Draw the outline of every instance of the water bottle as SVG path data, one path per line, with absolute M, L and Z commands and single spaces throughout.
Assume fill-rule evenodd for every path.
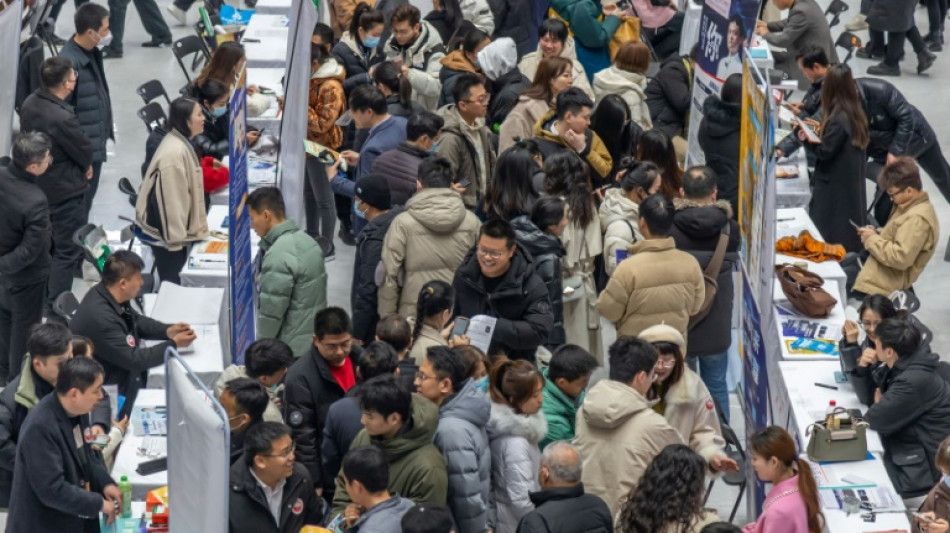
M 120 481 L 118 487 L 122 494 L 123 500 L 123 507 L 121 517 L 124 518 L 131 518 L 132 513 L 131 509 L 132 495 L 132 485 L 128 480 L 127 476 L 122 476 Z
M 837 429 L 838 420 L 834 413 L 836 408 L 836 400 L 830 400 L 828 408 L 826 410 L 826 425 L 827 429 L 832 430 Z

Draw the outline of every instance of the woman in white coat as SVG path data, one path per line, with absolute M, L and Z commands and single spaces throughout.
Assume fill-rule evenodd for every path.
M 653 128 L 649 109 L 647 105 L 645 91 L 648 81 L 645 74 L 650 62 L 650 51 L 645 43 L 638 41 L 628 41 L 619 49 L 612 66 L 599 72 L 594 75 L 593 90 L 598 103 L 606 96 L 610 94 L 616 94 L 622 97 L 627 104 L 631 114 L 631 119 L 635 122 L 645 131 Z
M 600 226 L 604 236 L 603 251 L 607 275 L 612 275 L 620 261 L 627 256 L 627 248 L 643 239 L 638 226 L 640 202 L 648 196 L 660 191 L 661 175 L 657 166 L 650 162 L 632 162 L 619 169 L 617 178 L 620 182 L 620 188 L 609 188 L 599 209 Z
M 547 423 L 542 410 L 544 378 L 532 363 L 524 360 L 503 360 L 491 370 L 489 388 L 491 402 L 491 415 L 486 428 L 490 442 L 491 460 L 491 490 L 490 529 L 496 533 L 515 533 L 520 519 L 534 509 L 528 493 L 539 490 L 538 475 L 541 453 L 538 443 L 547 435 Z

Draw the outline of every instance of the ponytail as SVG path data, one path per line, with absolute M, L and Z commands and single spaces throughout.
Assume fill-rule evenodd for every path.
M 398 92 L 400 103 L 404 108 L 411 109 L 412 87 L 407 75 L 405 75 L 400 72 L 399 79 L 399 88 Z
M 385 24 L 385 20 L 382 12 L 374 9 L 367 3 L 361 1 L 354 10 L 349 29 L 350 34 L 360 45 L 364 44 L 359 36 L 358 30 L 361 28 L 367 32 L 378 24 Z
M 452 310 L 454 306 L 454 298 L 455 294 L 452 286 L 445 282 L 440 280 L 434 280 L 426 283 L 421 289 L 417 301 L 417 308 L 416 319 L 412 335 L 413 343 L 417 340 L 421 332 L 425 319 L 447 310 Z
M 498 362 L 490 371 L 489 387 L 491 402 L 508 405 L 517 413 L 521 414 L 520 407 L 535 394 L 539 387 L 543 387 L 543 377 L 534 364 L 525 360 L 510 360 L 506 358 Z
M 818 488 L 811 469 L 807 461 L 801 458 L 797 458 L 798 474 L 798 488 L 806 507 L 807 515 L 807 521 L 809 533 L 822 533 L 825 523 L 825 519 L 822 511 L 818 492 Z
M 398 95 L 400 104 L 407 109 L 411 109 L 412 88 L 411 83 L 407 76 L 402 73 L 401 67 L 392 61 L 386 61 L 379 64 L 376 68 L 373 75 L 373 83 L 384 86 L 392 93 Z

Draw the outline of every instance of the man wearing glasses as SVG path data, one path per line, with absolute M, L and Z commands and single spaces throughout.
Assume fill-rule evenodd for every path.
M 517 244 L 514 230 L 508 222 L 495 219 L 482 225 L 476 247 L 470 252 L 456 273 L 453 283 L 456 292 L 455 315 L 469 317 L 481 314 L 497 318 L 488 355 L 505 354 L 511 359 L 523 359 L 534 362 L 537 349 L 546 339 L 554 323 L 553 310 L 546 285 L 534 271 L 531 256 Z
M 313 344 L 308 353 L 300 354 L 288 371 L 285 380 L 284 419 L 291 428 L 300 461 L 308 470 L 317 495 L 323 496 L 326 488 L 328 500 L 334 486 L 333 474 L 323 472 L 321 449 L 325 424 L 330 405 L 345 396 L 346 392 L 356 384 L 355 363 L 363 351 L 353 343 L 350 317 L 340 307 L 329 307 L 318 312 L 314 320 Z
M 291 437 L 291 428 L 277 422 L 263 422 L 248 430 L 245 439 L 243 459 L 233 464 L 230 472 L 229 511 L 229 531 L 273 531 L 281 533 L 299 532 L 305 525 L 316 525 L 321 523 L 323 518 L 323 504 L 312 489 L 313 483 L 306 468 L 295 461 L 295 445 Z
M 884 167 L 878 179 L 878 186 L 886 192 L 895 206 L 884 228 L 862 227 L 857 229 L 862 243 L 869 254 L 854 284 L 854 291 L 861 298 L 870 294 L 890 295 L 895 290 L 910 289 L 934 254 L 939 234 L 939 223 L 927 193 L 923 191 L 919 170 L 914 160 L 908 157 L 899 157 Z

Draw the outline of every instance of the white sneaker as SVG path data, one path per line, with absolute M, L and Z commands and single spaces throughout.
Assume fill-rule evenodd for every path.
M 859 13 L 854 16 L 850 22 L 845 25 L 845 29 L 848 31 L 859 31 L 869 28 L 865 16 Z
M 181 9 L 174 5 L 166 6 L 166 11 L 171 15 L 183 26 L 187 25 L 187 12 Z

